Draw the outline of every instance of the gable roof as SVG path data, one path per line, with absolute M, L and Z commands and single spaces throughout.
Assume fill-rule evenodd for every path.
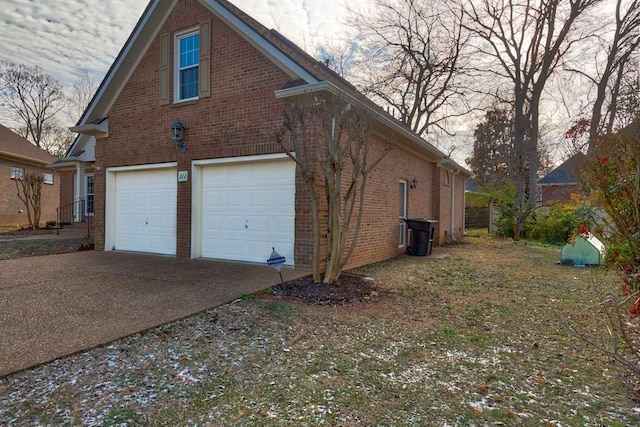
M 586 157 L 583 153 L 579 152 L 571 156 L 571 157 L 544 177 L 538 181 L 538 185 L 573 185 L 578 184 L 580 180 L 579 176 L 580 169 Z
M 51 163 L 57 159 L 45 151 L 36 146 L 26 139 L 20 136 L 4 126 L 0 124 L 0 157 L 4 157 L 14 159 L 21 162 L 37 165 L 46 165 Z
M 374 110 L 378 113 L 378 120 L 385 126 L 407 139 L 414 147 L 423 152 L 443 166 L 470 177 L 472 173 L 456 163 L 435 147 L 414 133 L 409 128 L 359 92 L 355 87 L 324 64 L 316 60 L 277 31 L 268 29 L 244 12 L 226 0 L 197 0 L 286 73 L 291 79 L 282 89 L 276 92 L 277 97 L 284 98 L 310 92 L 327 91 L 346 97 L 350 102 L 356 102 Z M 119 54 L 110 68 L 89 105 L 77 124 L 76 129 L 105 117 L 144 54 L 157 36 L 163 24 L 179 0 L 151 0 Z M 76 151 L 76 146 L 83 135 L 79 135 L 66 156 Z

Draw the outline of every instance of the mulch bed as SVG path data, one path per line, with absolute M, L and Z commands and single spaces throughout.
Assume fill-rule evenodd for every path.
M 295 280 L 286 282 L 284 291 L 279 287 L 275 289 L 275 294 L 282 297 L 301 301 L 306 303 L 336 306 L 349 304 L 371 300 L 379 296 L 379 292 L 376 288 L 375 283 L 361 275 L 347 273 L 343 273 L 336 284 L 318 283 L 314 283 L 312 275 L 304 276 Z

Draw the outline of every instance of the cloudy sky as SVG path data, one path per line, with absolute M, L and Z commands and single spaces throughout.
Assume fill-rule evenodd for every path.
M 0 0 L 0 59 L 32 66 L 37 65 L 56 78 L 68 89 L 86 71 L 95 82 L 100 82 L 146 7 L 148 0 Z M 313 46 L 341 31 L 340 24 L 344 15 L 343 0 L 230 0 L 234 4 L 267 27 L 276 29 L 301 46 Z

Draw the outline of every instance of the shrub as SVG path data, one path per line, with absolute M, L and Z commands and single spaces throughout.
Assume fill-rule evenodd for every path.
M 614 135 L 609 135 L 599 138 L 595 149 L 587 158 L 582 175 L 583 184 L 591 191 L 592 200 L 607 213 L 606 231 L 604 238 L 607 250 L 606 263 L 620 274 L 628 291 L 640 291 L 640 246 L 638 242 L 640 238 L 640 146 L 638 134 L 638 121 Z
M 527 237 L 531 239 L 553 244 L 565 244 L 577 235 L 582 233 L 584 229 L 591 230 L 595 228 L 596 222 L 593 208 L 585 197 L 578 194 L 571 194 L 571 201 L 567 203 L 557 202 L 544 209 L 538 211 L 532 215 L 527 228 Z

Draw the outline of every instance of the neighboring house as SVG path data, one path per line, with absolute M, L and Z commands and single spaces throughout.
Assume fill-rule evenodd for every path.
M 571 194 L 585 194 L 580 184 L 580 170 L 586 157 L 583 153 L 579 152 L 571 157 L 544 177 L 538 181 L 538 189 L 539 197 L 543 205 L 558 201 L 567 202 L 571 200 Z
M 302 268 L 311 266 L 312 244 L 310 198 L 300 172 L 275 141 L 275 134 L 283 122 L 285 109 L 301 95 L 314 92 L 319 98 L 332 93 L 356 105 L 374 106 L 354 87 L 275 31 L 267 29 L 225 0 L 152 0 L 74 130 L 80 134 L 66 156 L 56 166 L 60 171 L 62 204 L 88 199 L 84 213 L 93 215 L 95 249 L 157 253 L 181 257 L 221 259 L 265 263 L 273 247 L 287 259 L 287 264 Z M 435 244 L 462 236 L 464 216 L 464 181 L 471 173 L 463 168 L 379 108 L 373 147 L 379 151 L 392 135 L 397 145 L 378 165 L 369 177 L 359 241 L 348 268 L 403 254 L 409 235 L 402 217 L 422 217 L 438 221 Z M 178 121 L 185 125 L 184 148 L 173 143 L 171 126 Z
M 47 221 L 55 221 L 59 198 L 59 184 L 53 170 L 46 166 L 56 160 L 56 158 L 0 124 L 0 226 L 21 227 L 29 226 L 25 205 L 18 196 L 17 181 L 27 174 L 35 174 L 42 175 L 44 181 L 41 194 L 41 209 L 40 226 L 44 226 Z

